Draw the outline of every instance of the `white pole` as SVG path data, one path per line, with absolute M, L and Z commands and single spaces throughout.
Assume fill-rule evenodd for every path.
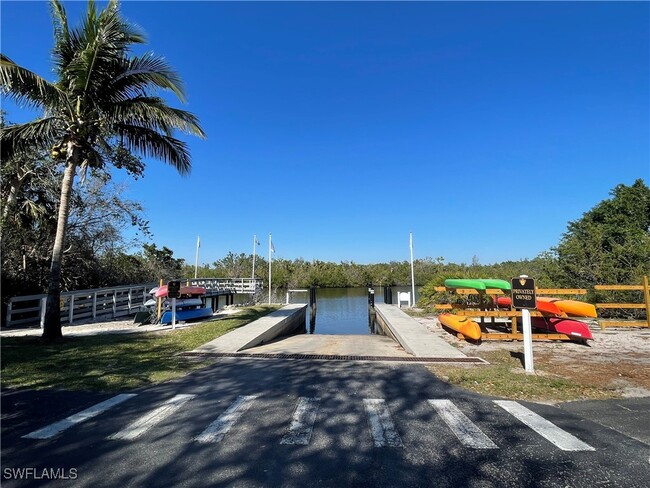
M 524 364 L 526 373 L 534 373 L 534 367 L 532 343 L 531 318 L 530 311 L 527 309 L 522 309 L 522 324 L 524 339 Z M 528 278 L 528 275 L 521 275 L 520 278 Z
M 271 264 L 272 262 L 272 236 L 270 232 L 269 235 L 269 284 L 268 282 L 269 290 L 269 294 L 268 303 L 271 304 L 271 283 L 272 283 L 271 279 L 272 275 L 271 276 L 272 268 Z
M 411 271 L 412 293 L 412 302 L 411 306 L 415 306 L 415 294 L 414 273 L 413 252 L 413 239 L 412 232 L 410 232 L 410 249 Z
M 172 329 L 175 329 L 176 325 L 176 297 L 172 298 Z
M 256 252 L 256 248 L 257 242 L 256 235 L 254 235 L 253 244 L 253 254 L 252 273 L 252 278 L 254 281 L 255 277 L 255 270 Z
M 200 236 L 197 235 L 196 258 L 195 256 L 195 279 L 197 279 L 198 275 L 198 260 L 200 244 Z

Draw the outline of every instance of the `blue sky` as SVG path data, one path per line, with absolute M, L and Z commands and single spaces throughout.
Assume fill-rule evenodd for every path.
M 253 233 L 262 243 L 257 253 L 268 253 L 268 233 L 272 231 L 277 257 L 366 263 L 409 259 L 409 231 L 413 231 L 415 257 L 442 257 L 449 262 L 470 262 L 475 255 L 483 263 L 534 257 L 557 243 L 568 224 L 605 198 L 614 186 L 641 178 L 650 181 L 650 5 L 646 3 L 420 2 L 406 3 L 372 2 L 123 2 L 123 16 L 142 27 L 150 39 L 147 49 L 164 56 L 183 75 L 188 95 L 186 109 L 198 114 L 209 139 L 188 139 L 194 164 L 191 176 L 183 179 L 161 162 L 149 161 L 145 178 L 129 185 L 128 196 L 143 202 L 156 243 L 193 263 L 197 233 L 201 238 L 200 262 L 214 262 L 229 251 L 251 253 Z M 51 25 L 47 3 L 1 1 L 2 52 L 20 64 L 50 79 Z M 33 116 L 3 102 L 11 121 L 23 121 Z M 67 2 L 71 24 L 85 8 L 85 2 Z

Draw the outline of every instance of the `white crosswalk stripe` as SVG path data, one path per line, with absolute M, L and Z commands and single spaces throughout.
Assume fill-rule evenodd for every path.
M 403 443 L 396 429 L 386 402 L 382 399 L 364 399 L 363 402 L 367 413 L 371 433 L 375 447 L 403 447 Z
M 515 401 L 494 400 L 494 403 L 562 451 L 595 451 L 595 448 Z M 428 399 L 427 403 L 434 408 L 438 415 L 463 446 L 474 449 L 499 449 L 498 445 L 461 411 L 451 399 Z M 404 447 L 385 399 L 377 398 L 365 398 L 363 402 L 374 447 Z M 288 429 L 278 443 L 285 445 L 307 446 L 311 441 L 321 402 L 319 397 L 299 397 L 295 406 Z M 179 393 L 107 438 L 113 440 L 134 440 L 166 419 L 197 395 Z M 260 396 L 257 395 L 238 396 L 220 416 L 206 427 L 194 440 L 200 443 L 219 443 Z M 22 436 L 27 439 L 49 439 L 77 424 L 84 422 L 137 395 L 133 394 L 120 394 L 59 421 Z M 509 428 L 499 422 L 497 428 Z
M 142 416 L 130 424 L 122 430 L 108 437 L 113 440 L 132 440 L 138 437 L 169 416 L 185 404 L 185 403 L 196 396 L 192 394 L 180 394 L 173 397 L 151 412 Z
M 494 402 L 502 408 L 562 450 L 567 451 L 594 451 L 595 449 L 564 430 L 518 403 L 514 401 L 509 401 L 495 400 Z
M 288 433 L 284 435 L 280 443 L 288 445 L 308 445 L 311 438 L 313 428 L 316 418 L 320 402 L 320 398 L 314 398 L 300 397 L 293 415 L 291 424 Z
M 205 429 L 200 435 L 195 438 L 196 441 L 202 443 L 220 442 L 241 416 L 245 412 L 249 409 L 253 402 L 257 398 L 256 394 L 251 396 L 240 396 L 230 405 L 228 409 Z
M 498 449 L 498 446 L 473 423 L 457 406 L 447 399 L 439 399 L 435 400 L 431 399 L 428 401 L 436 410 L 443 420 L 463 445 L 477 449 Z
M 48 439 L 53 437 L 76 424 L 83 422 L 100 414 L 112 407 L 138 395 L 136 394 L 121 394 L 106 400 L 62 420 L 35 431 L 23 436 L 23 438 L 38 439 Z

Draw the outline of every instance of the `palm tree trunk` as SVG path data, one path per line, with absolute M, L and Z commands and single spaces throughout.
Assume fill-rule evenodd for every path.
M 55 341 L 61 339 L 62 335 L 60 313 L 60 291 L 61 265 L 66 231 L 69 212 L 69 199 L 73 184 L 77 164 L 77 150 L 73 149 L 72 156 L 68 160 L 65 170 L 62 184 L 56 234 L 52 254 L 51 266 L 48 283 L 48 291 L 42 339 L 47 342 Z

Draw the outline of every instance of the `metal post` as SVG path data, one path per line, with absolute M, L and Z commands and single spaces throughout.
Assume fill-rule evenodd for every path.
M 384 303 L 387 304 L 392 304 L 392 287 L 387 286 L 385 287 L 384 288 Z
M 176 298 L 172 298 L 172 329 L 175 329 L 176 325 Z
M 534 367 L 532 343 L 531 322 L 531 315 L 529 309 L 522 309 L 522 324 L 524 339 L 524 355 L 525 369 L 526 373 L 534 373 Z
M 411 279 L 412 297 L 410 301 L 410 306 L 413 307 L 415 306 L 415 292 L 414 275 L 413 252 L 413 240 L 412 231 L 410 234 L 410 249 L 411 271 Z
M 529 309 L 522 309 L 522 326 L 524 338 L 524 364 L 526 373 L 534 373 L 534 367 L 532 343 L 531 316 Z M 521 275 L 520 278 L 528 278 L 528 275 Z
M 253 241 L 253 253 L 252 272 L 252 279 L 256 278 L 255 277 L 255 269 L 256 259 L 256 255 L 257 239 L 255 234 L 254 236 Z
M 272 236 L 270 232 L 269 235 L 269 280 L 268 287 L 269 285 L 268 303 L 271 304 L 272 277 L 271 272 L 272 274 L 272 251 L 273 253 Z
M 195 265 L 195 274 L 194 278 L 197 279 L 198 275 L 198 262 L 200 243 L 200 236 L 197 235 L 197 244 L 196 248 Z

